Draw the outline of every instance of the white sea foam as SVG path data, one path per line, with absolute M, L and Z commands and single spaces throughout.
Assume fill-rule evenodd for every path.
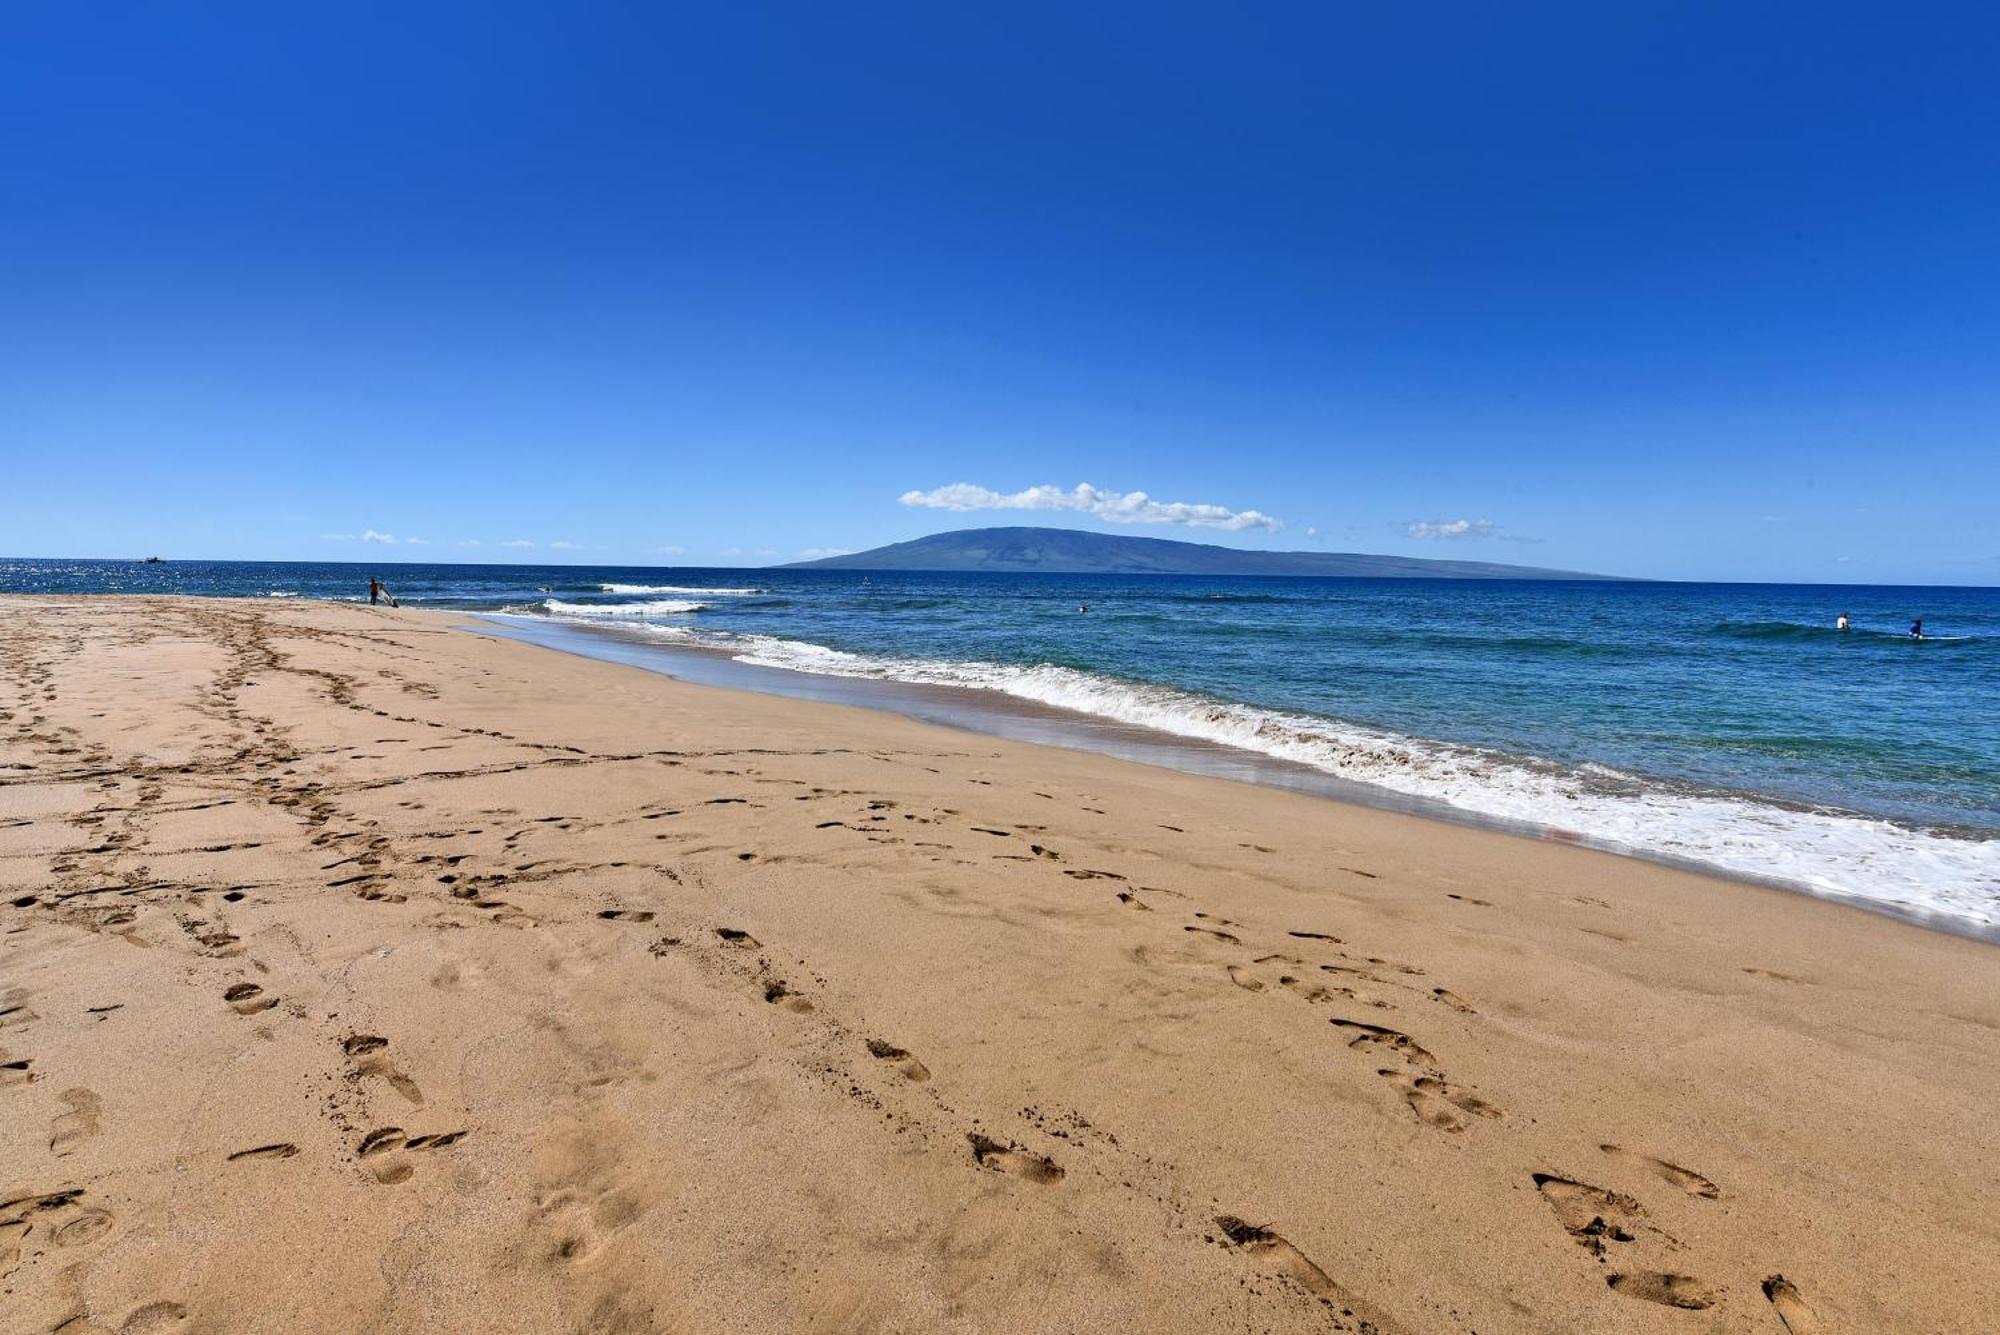
M 741 662 L 808 673 L 977 689 L 1191 739 L 1241 748 L 1405 795 L 1434 800 L 1479 816 L 1541 827 L 1595 846 L 1697 863 L 1731 874 L 1798 885 L 1822 894 L 1964 920 L 1985 927 L 2000 926 L 2000 841 L 1956 837 L 1831 809 L 1807 809 L 1654 783 L 1601 765 L 1568 768 L 1458 745 L 1410 738 L 1310 715 L 1265 709 L 1053 665 L 1021 666 L 862 655 L 801 641 L 649 623 L 639 628 L 654 637 L 726 651 Z
M 1250 750 L 1391 791 L 1436 800 L 1478 815 L 1546 827 L 1601 846 L 1701 863 L 1730 873 L 1800 885 L 1820 893 L 1955 917 L 1986 926 L 2000 925 L 2000 841 L 1959 838 L 1829 809 L 1802 809 L 1730 796 L 1668 788 L 1599 766 L 1578 772 L 1470 748 L 1376 732 L 1314 716 L 1273 711 L 1061 667 L 873 658 L 794 641 L 751 636 L 735 645 L 738 660 L 808 672 L 981 689 L 1176 735 Z
M 678 600 L 654 600 L 601 604 L 581 604 L 546 598 L 539 605 L 552 615 L 583 618 L 606 617 L 641 617 L 684 614 L 702 610 L 711 605 L 700 601 Z
M 767 590 L 756 588 L 711 588 L 671 585 L 651 585 L 612 583 L 601 583 L 597 586 L 602 592 L 620 594 L 676 593 L 712 596 L 744 596 L 760 594 Z

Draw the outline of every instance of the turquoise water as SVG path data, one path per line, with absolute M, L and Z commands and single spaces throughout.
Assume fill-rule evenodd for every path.
M 1258 752 L 1478 816 L 1543 825 L 1599 843 L 1989 927 L 2000 924 L 2000 589 L 1750 585 L 904 574 L 789 571 L 0 561 L 0 591 L 123 591 L 359 598 L 376 572 L 407 602 L 596 628 L 627 641 L 708 650 L 791 671 L 961 687 Z M 1905 632 L 1919 616 L 1933 638 L 1916 643 Z M 1843 610 L 1855 629 L 1832 629 Z

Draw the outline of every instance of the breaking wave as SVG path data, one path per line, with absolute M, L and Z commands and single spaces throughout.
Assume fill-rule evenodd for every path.
M 601 583 L 595 586 L 600 591 L 613 594 L 677 593 L 710 596 L 744 596 L 764 593 L 768 591 L 760 588 L 712 588 L 672 585 L 654 585 L 611 583 Z
M 702 601 L 679 600 L 656 600 L 595 604 L 573 603 L 555 599 L 546 599 L 536 605 L 552 615 L 567 617 L 640 617 L 687 614 L 702 610 L 711 605 Z
M 1953 917 L 1986 926 L 2000 925 L 2000 840 L 1896 823 L 1834 808 L 1788 804 L 1641 777 L 1596 764 L 1579 767 L 1366 728 L 1326 717 L 1269 709 L 1067 667 L 861 655 L 803 641 L 665 625 L 644 625 L 649 636 L 728 653 L 740 662 L 809 673 L 981 690 L 1194 740 L 1241 748 L 1407 796 L 1436 801 L 1480 817 L 1541 827 L 1592 846 L 1699 864 L 1740 877 L 1797 885 L 1825 895 Z

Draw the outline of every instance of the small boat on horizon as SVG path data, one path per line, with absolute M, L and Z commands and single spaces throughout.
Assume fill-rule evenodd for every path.
M 151 555 L 143 559 L 143 564 L 157 564 L 164 563 L 164 558 L 157 555 Z

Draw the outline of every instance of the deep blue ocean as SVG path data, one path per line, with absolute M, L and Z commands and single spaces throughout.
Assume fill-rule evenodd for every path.
M 0 593 L 195 593 L 363 600 L 372 573 L 407 604 L 595 627 L 623 641 L 703 649 L 791 671 L 961 687 L 1258 752 L 1409 797 L 1443 802 L 1474 817 L 1544 826 L 1609 847 L 1674 858 L 1990 929 L 2000 924 L 2000 589 L 991 574 L 963 575 L 728 569 L 0 560 Z M 1930 638 L 1906 634 L 1920 616 Z

